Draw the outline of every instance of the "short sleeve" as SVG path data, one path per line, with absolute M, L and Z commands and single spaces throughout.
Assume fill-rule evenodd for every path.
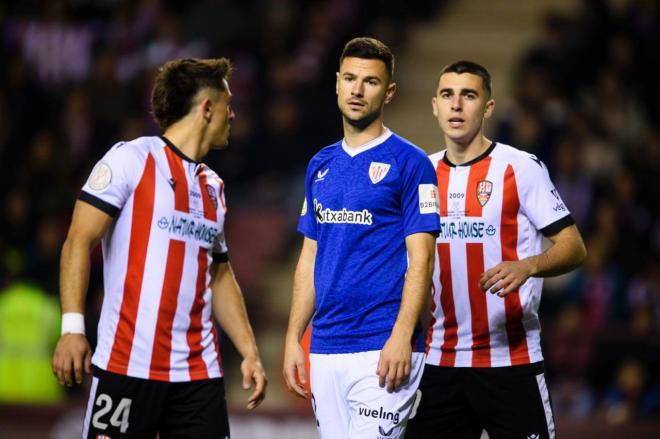
M 224 231 L 224 220 L 223 223 L 223 229 L 219 231 L 214 240 L 212 247 L 212 256 L 214 262 L 228 262 L 228 248 Z M 219 178 L 215 178 L 218 183 L 219 191 L 219 198 L 221 202 L 223 212 L 226 216 L 227 209 L 224 190 L 224 182 Z
M 516 173 L 516 177 L 520 182 L 521 205 L 524 212 L 534 226 L 546 236 L 552 236 L 566 227 L 572 225 L 574 221 L 569 211 L 551 180 L 546 165 L 531 154 L 528 159 L 523 162 L 524 169 Z
M 428 232 L 436 234 L 440 231 L 439 205 L 437 185 L 437 179 L 430 159 L 421 152 L 415 151 L 406 158 L 402 165 L 401 201 L 405 236 L 421 232 Z
M 315 214 L 312 194 L 311 193 L 311 178 L 314 174 L 314 159 L 309 164 L 306 174 L 305 183 L 305 196 L 303 200 L 298 227 L 298 231 L 310 239 L 317 240 L 317 223 L 315 218 Z
M 78 198 L 96 207 L 113 217 L 117 215 L 133 192 L 139 180 L 139 173 L 144 169 L 144 158 L 141 158 L 135 148 L 122 142 L 112 147 L 94 167 Z
M 228 247 L 227 245 L 224 231 L 220 231 L 217 235 L 213 243 L 212 257 L 214 262 L 228 262 Z

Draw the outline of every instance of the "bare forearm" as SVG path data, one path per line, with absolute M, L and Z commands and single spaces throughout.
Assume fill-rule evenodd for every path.
M 84 313 L 86 291 L 88 287 L 90 268 L 90 251 L 89 244 L 76 239 L 68 238 L 64 244 L 61 252 L 60 273 L 60 295 L 62 312 L 71 312 Z
M 313 315 L 315 306 L 315 295 L 313 283 L 313 264 L 310 268 L 309 264 L 299 263 L 294 276 L 294 282 L 291 308 L 287 333 L 287 341 L 299 342 Z
M 571 230 L 566 230 L 563 238 L 554 240 L 553 245 L 541 254 L 525 259 L 530 267 L 531 276 L 536 277 L 549 277 L 563 274 L 577 268 L 584 260 L 586 256 L 586 249 L 582 240 L 574 225 Z
M 250 324 L 242 293 L 235 279 L 233 272 L 229 266 L 221 270 L 228 270 L 221 275 L 220 279 L 213 283 L 213 306 L 214 314 L 222 328 L 229 337 L 235 347 L 244 358 L 252 356 L 257 357 L 259 355 L 254 334 Z
M 397 331 L 408 338 L 411 337 L 424 309 L 428 304 L 431 278 L 433 270 L 433 259 L 430 258 L 413 265 L 412 262 L 407 271 L 402 296 L 402 300 L 399 312 L 393 331 Z
M 435 237 L 426 233 L 421 233 L 405 238 L 409 257 L 409 266 L 407 270 L 402 293 L 402 300 L 393 331 L 410 338 L 426 306 L 428 306 L 431 278 L 433 271 Z

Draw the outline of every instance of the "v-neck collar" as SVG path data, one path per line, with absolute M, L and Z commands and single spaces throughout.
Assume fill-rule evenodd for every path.
M 373 148 L 383 143 L 393 134 L 392 131 L 387 128 L 386 127 L 384 133 L 372 140 L 364 144 L 357 147 L 351 147 L 347 145 L 345 139 L 342 139 L 341 147 L 349 156 L 354 157 L 363 152 Z

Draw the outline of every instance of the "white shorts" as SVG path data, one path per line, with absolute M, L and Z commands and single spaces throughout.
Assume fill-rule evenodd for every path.
M 386 388 L 379 385 L 379 378 L 376 372 L 380 350 L 346 354 L 310 354 L 312 402 L 316 417 L 318 429 L 322 439 L 395 439 L 403 437 L 406 424 L 415 402 L 415 397 L 422 375 L 425 358 L 425 353 L 413 353 L 410 378 L 396 391 L 389 393 Z

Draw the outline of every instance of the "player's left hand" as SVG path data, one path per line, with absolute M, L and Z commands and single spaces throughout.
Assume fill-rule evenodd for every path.
M 505 261 L 501 262 L 494 267 L 488 270 L 481 275 L 479 283 L 480 288 L 485 291 L 490 290 L 490 293 L 503 297 L 519 288 L 532 274 L 532 268 L 528 261 L 522 260 L 517 261 Z
M 408 381 L 411 369 L 411 360 L 412 350 L 409 338 L 398 336 L 393 332 L 381 351 L 376 373 L 379 375 L 379 384 L 382 388 L 387 383 L 387 391 L 392 392 L 398 389 L 404 383 Z
M 266 389 L 268 382 L 262 365 L 259 357 L 253 357 L 249 356 L 244 359 L 241 364 L 241 370 L 243 377 L 243 389 L 247 390 L 251 388 L 253 381 L 255 384 L 255 389 L 248 399 L 247 409 L 252 410 L 262 403 L 266 395 Z

